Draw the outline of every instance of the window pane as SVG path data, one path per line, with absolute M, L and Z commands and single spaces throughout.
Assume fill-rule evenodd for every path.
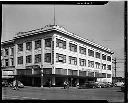
M 27 42 L 26 45 L 26 50 L 31 50 L 32 48 L 32 42 Z
M 37 54 L 36 56 L 35 54 L 35 63 L 37 63 L 41 62 L 41 54 Z
M 23 56 L 19 57 L 18 58 L 18 64 L 23 64 Z
M 49 39 L 45 39 L 45 47 L 51 47 L 51 44 L 52 38 L 47 38 Z
M 41 40 L 37 40 L 36 42 L 35 40 L 35 49 L 41 48 Z
M 26 57 L 26 63 L 31 63 L 32 61 L 32 57 L 33 56 L 29 55 L 27 56 Z
M 50 63 L 51 61 L 51 53 L 46 53 L 45 56 L 45 62 L 46 62 Z
M 23 44 L 18 44 L 18 51 L 23 51 Z

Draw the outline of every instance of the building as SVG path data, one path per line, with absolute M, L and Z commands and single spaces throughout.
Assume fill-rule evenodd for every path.
M 77 84 L 82 84 L 86 81 L 93 81 L 112 82 L 112 56 L 113 52 L 109 49 L 102 46 L 93 42 L 83 38 L 75 34 L 68 31 L 64 28 L 57 25 L 48 25 L 43 28 L 30 31 L 26 32 L 19 32 L 13 39 L 8 41 L 2 42 L 2 67 L 2 75 L 9 75 L 7 76 L 17 75 L 20 80 L 26 85 L 39 86 L 45 86 L 47 85 L 49 81 L 51 81 L 53 86 L 62 86 L 64 81 L 69 81 L 70 85 L 70 86 L 74 86 Z

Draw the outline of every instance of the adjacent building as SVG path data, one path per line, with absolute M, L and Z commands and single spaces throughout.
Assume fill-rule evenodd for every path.
M 74 86 L 78 84 L 82 84 L 86 81 L 93 81 L 112 82 L 112 56 L 113 52 L 109 49 L 102 46 L 93 42 L 83 38 L 75 34 L 68 31 L 64 28 L 57 25 L 48 25 L 43 28 L 30 31 L 26 32 L 19 32 L 13 39 L 8 41 L 2 42 L 1 47 L 1 53 L 2 57 L 1 60 L 2 72 L 2 76 L 3 78 L 7 76 L 11 77 L 15 75 L 19 77 L 17 78 L 26 85 L 39 86 L 47 86 L 48 83 L 51 82 L 53 86 L 62 86 L 64 81 L 69 81 L 70 85 L 70 86 Z

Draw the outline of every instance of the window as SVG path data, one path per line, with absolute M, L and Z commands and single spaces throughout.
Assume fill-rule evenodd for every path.
M 86 66 L 86 60 L 84 59 L 79 58 L 80 66 Z
M 18 44 L 18 51 L 23 51 L 23 44 Z
M 107 56 L 107 61 L 110 61 L 111 63 L 111 57 L 109 56 Z
M 94 51 L 89 49 L 88 50 L 88 55 L 94 57 Z
M 106 64 L 102 64 L 102 69 L 106 70 Z
M 92 61 L 88 60 L 88 67 L 94 68 L 94 61 Z
M 47 38 L 49 39 L 45 39 L 45 47 L 51 47 L 51 44 L 52 38 Z
M 23 64 L 23 56 L 19 56 L 21 57 L 18 57 L 18 64 Z
M 50 63 L 51 61 L 51 53 L 46 53 L 45 56 L 45 62 L 46 62 Z
M 7 59 L 5 59 L 5 66 L 9 66 L 9 60 Z
M 102 54 L 102 59 L 105 60 L 106 60 L 106 55 Z
M 12 46 L 11 51 L 11 55 L 14 55 L 14 48 Z
M 105 78 L 106 78 L 106 73 L 102 73 L 102 77 Z
M 100 69 L 100 63 L 99 62 L 95 62 L 96 68 L 99 69 Z
M 37 63 L 41 62 L 41 54 L 37 54 L 36 56 L 35 54 L 35 63 Z
M 86 55 L 86 48 L 80 47 L 79 48 L 79 52 L 82 54 Z
M 69 44 L 70 51 L 77 52 L 77 45 L 70 43 Z
M 33 56 L 29 55 L 27 56 L 26 57 L 26 63 L 31 63 L 32 61 L 32 57 Z
M 60 40 L 61 39 L 56 39 L 56 47 L 57 47 L 61 48 L 66 49 L 66 41 Z
M 26 50 L 31 50 L 32 48 L 32 42 L 27 42 L 26 45 Z
M 35 49 L 41 48 L 41 40 L 37 40 L 36 42 L 35 40 Z
M 1 56 L 3 56 L 3 50 L 1 50 Z
M 9 51 L 7 47 L 5 50 L 5 56 L 9 55 Z
M 15 65 L 14 64 L 14 60 L 15 59 L 11 58 L 11 66 Z
M 107 65 L 107 69 L 110 70 L 111 70 L 111 65 Z
M 56 53 L 56 62 L 59 62 L 66 63 L 66 55 Z
M 107 74 L 107 78 L 111 78 L 111 74 Z
M 69 56 L 69 64 L 77 65 L 77 59 L 78 58 L 74 57 Z
M 95 57 L 100 59 L 100 54 L 101 53 L 97 52 L 95 53 Z

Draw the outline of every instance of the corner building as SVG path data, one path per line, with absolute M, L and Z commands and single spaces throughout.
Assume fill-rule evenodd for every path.
M 26 32 L 20 32 L 15 36 L 13 40 L 3 42 L 1 50 L 2 50 L 2 60 L 1 58 L 2 66 L 2 73 L 3 77 L 6 75 L 17 75 L 19 80 L 25 85 L 36 86 L 48 86 L 49 81 L 51 81 L 53 87 L 54 86 L 63 86 L 63 81 L 68 81 L 70 85 L 71 86 L 75 86 L 78 84 L 82 84 L 87 81 L 95 81 L 108 82 L 112 82 L 112 56 L 113 52 L 109 49 L 102 46 L 93 42 L 83 38 L 75 34 L 68 31 L 64 28 L 57 25 L 48 25 L 43 28 Z

